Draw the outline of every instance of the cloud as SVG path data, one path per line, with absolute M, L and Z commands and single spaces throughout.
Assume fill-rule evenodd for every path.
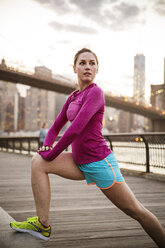
M 61 15 L 63 15 L 71 11 L 72 11 L 71 5 L 70 4 L 68 0 L 33 0 L 44 6 L 45 7 L 49 8 L 53 10 L 57 13 Z
M 50 8 L 60 15 L 71 14 L 79 13 L 82 17 L 93 22 L 94 25 L 98 25 L 101 27 L 109 28 L 113 30 L 120 30 L 127 29 L 136 23 L 142 24 L 141 15 L 145 9 L 140 4 L 140 7 L 132 1 L 126 0 L 69 0 L 34 0 L 46 7 Z M 79 27 L 73 24 L 60 24 L 55 21 L 51 23 L 51 26 L 59 30 L 66 30 L 66 28 L 73 32 L 88 33 L 92 33 L 90 34 L 96 33 L 96 30 L 92 28 L 88 28 L 82 26 Z M 158 0 L 158 2 L 163 2 L 163 0 Z M 85 29 L 86 28 L 86 32 Z
M 60 41 L 56 41 L 56 43 L 65 44 L 70 44 L 72 42 L 69 40 L 58 40 Z
M 160 15 L 165 16 L 165 0 L 156 0 L 158 1 L 154 2 L 154 7 L 153 7 L 156 12 Z
M 134 18 L 138 16 L 140 12 L 140 10 L 136 5 L 128 4 L 127 4 L 123 2 L 122 3 L 115 6 L 114 7 L 113 9 L 114 11 L 119 13 L 122 19 L 130 19 Z
M 113 5 L 111 9 L 107 11 L 105 11 L 105 17 L 104 19 L 106 22 L 107 27 L 111 27 L 111 29 L 116 30 L 120 30 L 127 29 L 136 23 L 138 23 L 140 22 L 139 18 L 141 13 L 141 9 L 138 6 L 124 2 L 120 2 L 120 3 Z
M 92 17 L 97 15 L 97 12 L 99 16 L 100 14 L 100 10 L 102 5 L 104 1 L 96 0 L 82 0 L 84 1 L 76 0 L 70 0 L 71 3 L 75 5 L 80 13 L 81 13 L 87 17 Z
M 62 24 L 58 22 L 52 21 L 54 22 L 50 22 L 49 24 L 54 30 L 61 31 L 73 32 L 77 33 L 88 34 L 96 34 L 97 32 L 97 30 L 91 27 L 77 25 L 69 24 Z
M 37 2 L 45 7 L 46 7 L 53 10 L 58 14 L 61 16 L 62 15 L 68 14 L 70 13 L 74 15 L 75 13 L 75 7 L 76 7 L 72 2 L 71 0 L 34 0 Z M 87 26 L 81 26 L 73 24 L 64 23 L 60 23 L 55 20 L 55 21 L 50 22 L 49 25 L 50 26 L 55 30 L 61 31 L 65 31 L 77 33 L 88 34 L 96 34 L 97 32 L 98 31 L 94 28 Z M 84 9 L 86 5 L 86 2 L 90 1 L 88 0 L 86 1 L 80 1 L 82 6 L 82 9 Z M 100 2 L 98 0 L 96 1 Z
M 89 19 L 95 22 L 99 25 L 103 27 L 110 28 L 113 30 L 119 30 L 126 29 L 131 26 L 135 23 L 139 22 L 140 13 L 144 11 L 144 8 L 139 8 L 137 5 L 129 3 L 128 1 L 124 1 L 116 0 L 118 1 L 110 0 L 103 0 L 105 1 L 96 0 L 92 1 L 88 0 L 81 1 L 77 0 L 70 0 L 71 2 L 75 4 L 78 9 L 79 12 Z

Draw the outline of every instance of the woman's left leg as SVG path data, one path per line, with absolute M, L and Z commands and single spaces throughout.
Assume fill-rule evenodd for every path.
M 128 215 L 136 220 L 140 223 L 143 228 L 148 234 L 155 242 L 158 246 L 162 248 L 165 247 L 165 233 L 161 225 L 156 217 L 149 211 L 137 200 L 132 192 L 126 183 L 121 183 L 123 184 L 116 184 L 111 188 L 103 190 L 102 188 L 102 192 L 106 195 L 106 197 L 110 200 L 120 209 Z
M 55 174 L 60 176 L 66 178 L 73 180 L 84 180 L 84 176 L 83 174 L 75 163 L 71 152 L 63 152 L 57 157 L 51 161 L 46 161 L 38 154 L 37 154 L 32 158 L 31 165 L 31 181 L 33 193 L 35 201 L 37 215 L 40 219 L 41 223 L 48 227 L 49 223 L 49 212 L 51 196 L 50 183 L 49 178 L 49 174 Z

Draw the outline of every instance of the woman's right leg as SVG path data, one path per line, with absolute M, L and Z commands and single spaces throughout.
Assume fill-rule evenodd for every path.
M 143 228 L 148 234 L 155 242 L 158 246 L 159 247 L 164 248 L 165 246 L 165 233 L 162 226 L 161 225 L 157 218 L 140 203 L 135 197 L 133 193 L 126 183 L 121 183 L 123 184 L 116 184 L 111 188 L 103 190 L 102 191 L 106 196 L 109 200 L 110 200 L 120 209 L 128 215 L 136 220 L 140 223 Z
M 35 201 L 37 215 L 40 219 L 40 220 L 43 225 L 48 226 L 49 224 L 49 213 L 51 193 L 50 186 L 49 178 L 48 174 L 55 174 L 63 177 L 66 178 L 74 180 L 83 180 L 85 179 L 83 174 L 75 163 L 73 159 L 72 154 L 68 152 L 63 152 L 56 158 L 52 161 L 46 161 L 38 154 L 33 157 L 31 163 L 31 181 L 33 193 Z

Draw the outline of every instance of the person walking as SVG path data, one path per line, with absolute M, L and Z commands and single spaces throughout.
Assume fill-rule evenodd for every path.
M 102 135 L 102 123 L 105 105 L 104 95 L 102 90 L 94 83 L 94 79 L 98 71 L 98 59 L 95 53 L 89 49 L 83 48 L 77 52 L 74 58 L 74 71 L 77 75 L 78 81 L 78 90 L 71 93 L 54 123 L 49 130 L 43 145 L 32 159 L 31 164 L 31 180 L 33 193 L 35 201 L 37 217 L 28 218 L 25 222 L 10 222 L 11 229 L 22 232 L 28 232 L 33 235 L 45 240 L 49 239 L 51 231 L 49 220 L 50 204 L 51 197 L 50 190 L 49 174 L 55 174 L 71 180 L 82 180 L 86 179 L 87 184 L 96 184 L 107 198 L 119 208 L 128 215 L 139 222 L 143 228 L 159 247 L 165 247 L 165 233 L 158 219 L 137 200 L 125 181 L 121 173 L 116 159 L 114 154 L 107 145 L 106 141 Z M 60 131 L 67 121 L 71 123 L 63 135 L 54 147 L 52 147 Z M 65 152 L 65 149 L 71 144 L 72 148 L 72 152 Z

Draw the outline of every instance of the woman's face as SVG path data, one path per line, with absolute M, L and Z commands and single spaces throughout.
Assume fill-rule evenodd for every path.
M 78 58 L 75 66 L 74 67 L 74 72 L 77 73 L 78 81 L 82 83 L 88 83 L 93 82 L 94 79 L 96 74 L 98 71 L 98 67 L 97 62 L 95 57 L 92 53 L 88 52 L 83 52 L 85 53 L 81 53 Z

